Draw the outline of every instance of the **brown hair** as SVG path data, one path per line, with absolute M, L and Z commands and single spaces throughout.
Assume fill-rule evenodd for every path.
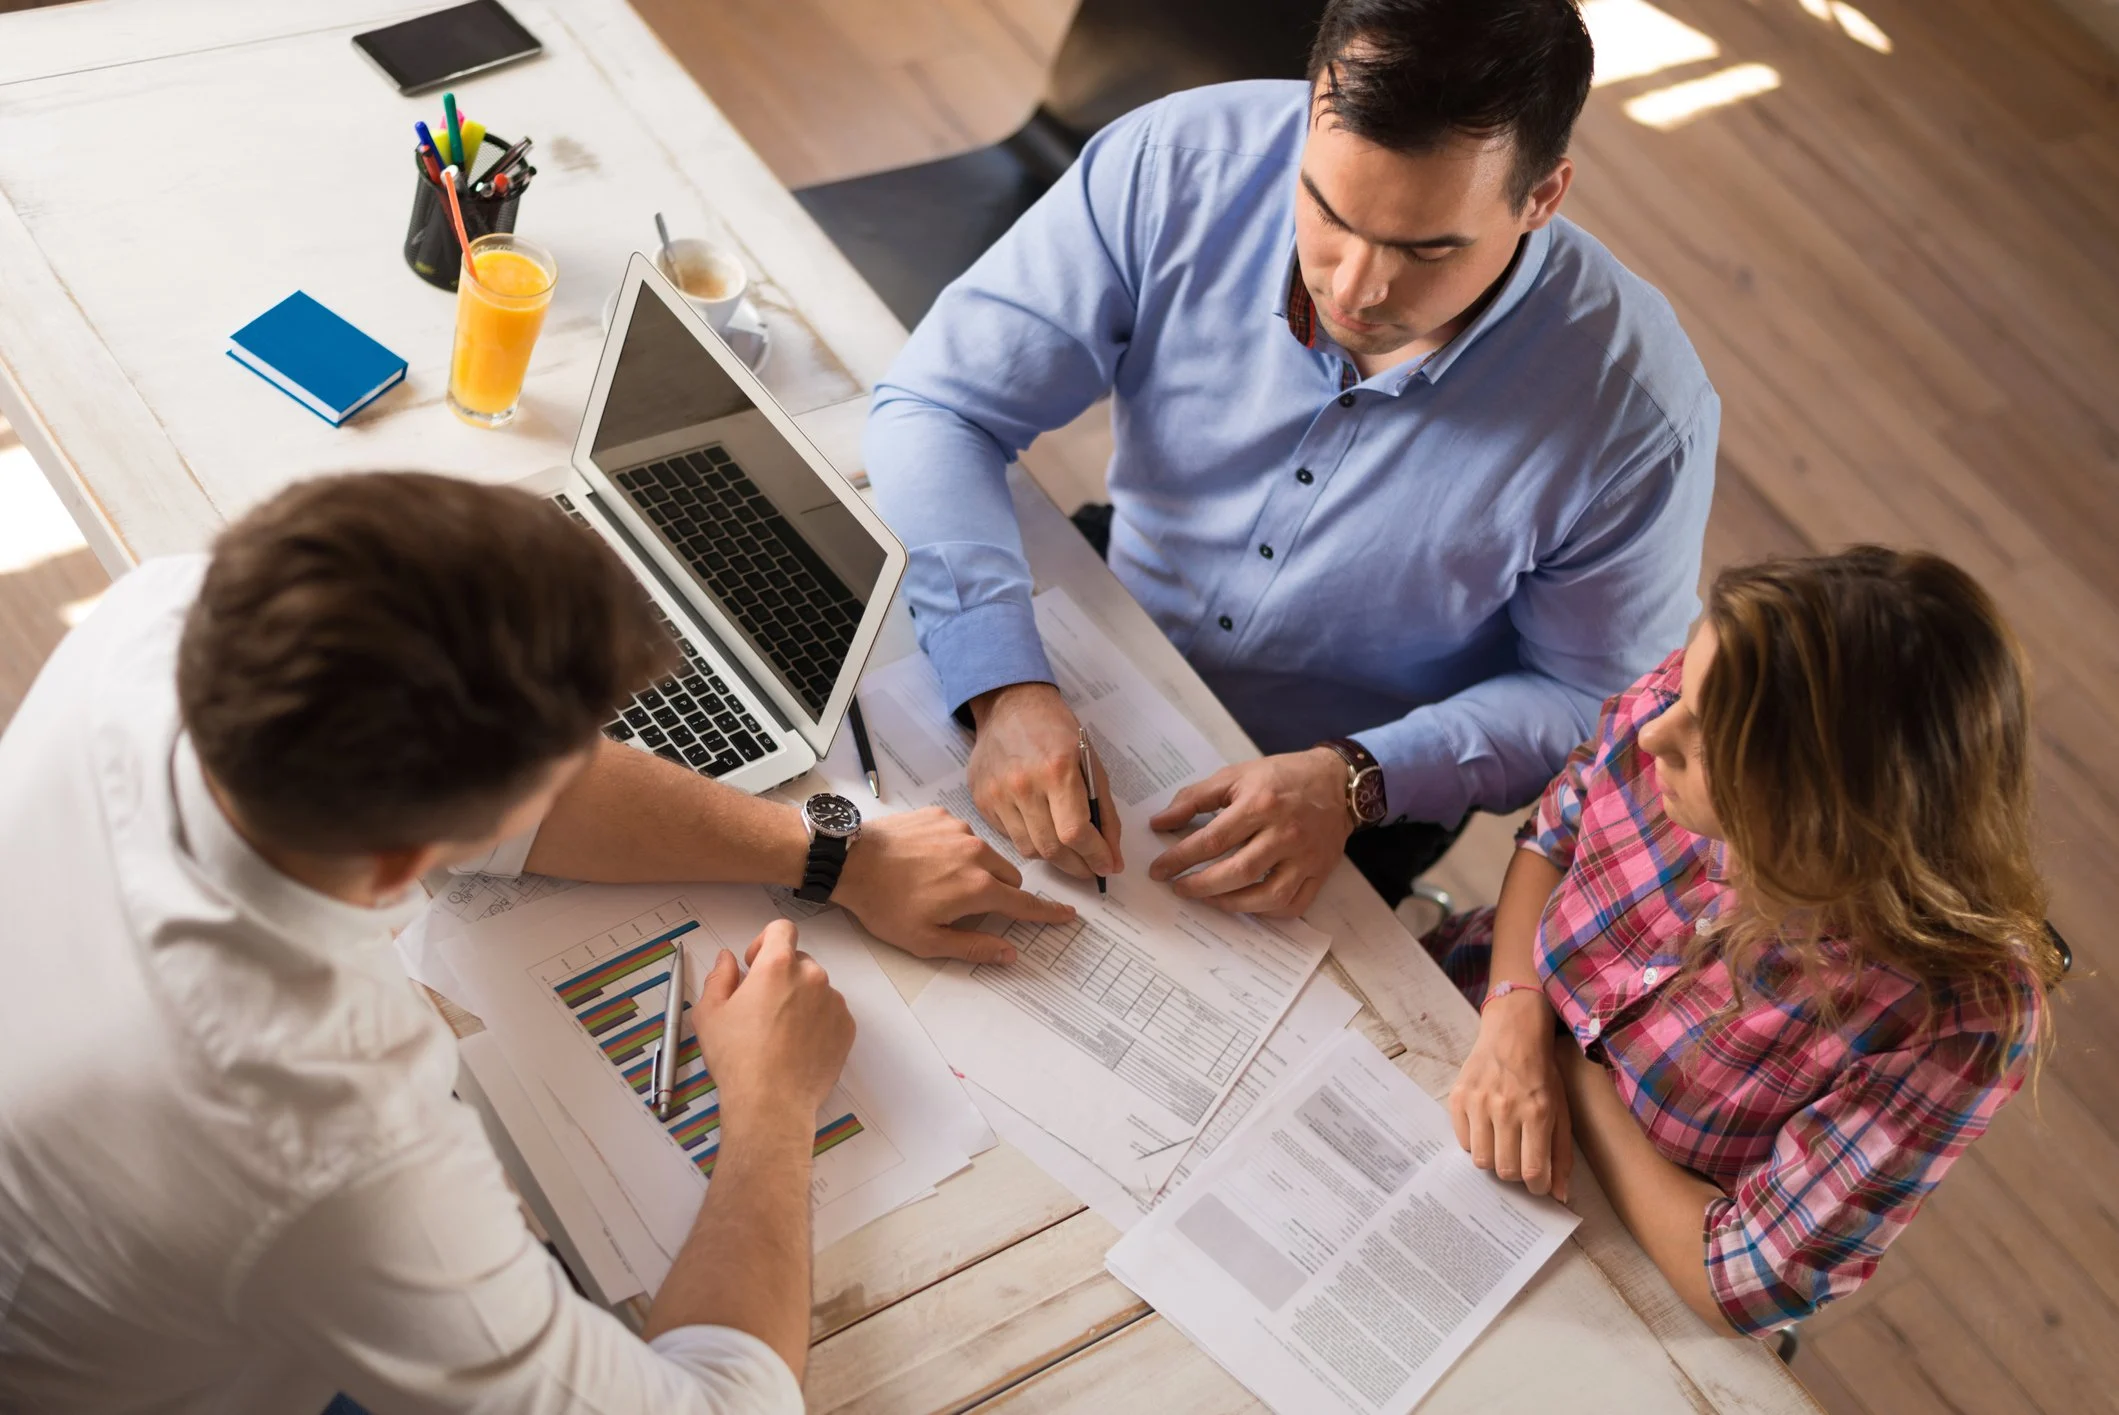
M 419 472 L 332 476 L 295 485 L 249 513 L 222 533 L 183 632 L 176 679 L 182 716 L 203 765 L 250 825 L 289 849 L 357 853 L 482 837 L 556 763 L 588 746 L 619 700 L 669 666 L 673 652 L 638 586 L 608 548 L 545 501 L 524 493 Z
M 1779 941 L 1813 979 L 1822 973 L 1821 943 L 1844 939 L 1861 958 L 1892 964 L 1922 980 L 1933 1006 L 1953 997 L 1982 996 L 2008 1020 L 1996 1066 L 2006 1066 L 2028 1039 L 2030 1003 L 2061 976 L 2059 957 L 2044 933 L 2045 890 L 2032 859 L 2028 700 L 2021 651 L 1987 593 L 1963 570 L 1933 554 L 1860 546 L 1832 556 L 1776 560 L 1724 570 L 1711 587 L 1706 612 L 1719 644 L 1700 686 L 1699 723 L 1707 788 L 1731 849 L 1741 904 L 1730 929 L 1713 942 L 1740 981 L 1770 941 Z

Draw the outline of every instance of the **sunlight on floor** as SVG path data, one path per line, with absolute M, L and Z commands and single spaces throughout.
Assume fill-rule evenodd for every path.
M 1888 34 L 1866 14 L 1844 0 L 1800 0 L 1803 10 L 1822 22 L 1835 25 L 1848 37 L 1879 53 L 1890 54 L 1895 46 Z
M 1630 119 L 1665 132 L 1707 112 L 1774 90 L 1782 84 L 1779 72 L 1761 62 L 1736 65 L 1706 76 L 1648 92 L 1625 102 L 1622 109 Z
M 85 540 L 25 448 L 0 422 L 0 574 L 13 574 L 49 559 L 85 548 Z
M 1593 86 L 1602 86 L 1644 76 L 1718 56 L 1721 49 L 1714 39 L 1644 0 L 1585 0 L 1580 12 L 1593 40 L 1596 59 Z

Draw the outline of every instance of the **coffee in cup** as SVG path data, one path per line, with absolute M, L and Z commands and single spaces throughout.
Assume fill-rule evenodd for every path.
M 658 254 L 655 261 L 659 271 L 670 280 L 717 333 L 724 333 L 747 289 L 748 277 L 741 262 L 733 255 L 708 242 L 695 239 L 681 239 L 670 242 L 669 253 L 675 263 Z

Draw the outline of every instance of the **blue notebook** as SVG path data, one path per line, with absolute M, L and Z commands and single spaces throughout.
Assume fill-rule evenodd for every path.
M 228 354 L 336 426 L 404 378 L 408 366 L 404 360 L 299 290 L 231 336 Z

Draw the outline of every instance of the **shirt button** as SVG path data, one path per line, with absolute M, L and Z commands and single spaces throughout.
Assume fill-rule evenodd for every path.
M 1233 621 L 1231 617 L 1226 615 L 1221 615 L 1218 620 L 1219 627 L 1225 631 L 1233 631 Z
M 1259 547 L 1259 552 L 1263 558 L 1270 560 L 1273 558 L 1274 554 L 1273 548 L 1267 544 L 1261 544 Z
M 1299 483 L 1306 485 L 1313 483 L 1315 478 L 1312 472 L 1306 468 L 1299 468 L 1295 474 Z
M 1337 401 L 1342 408 L 1351 408 L 1355 403 L 1355 396 L 1350 392 L 1341 395 Z
M 1643 971 L 1642 980 L 1644 986 L 1654 986 L 1661 974 L 1660 970 L 1656 967 L 1650 966 Z
M 1591 1017 L 1582 1025 L 1582 1034 L 1588 1038 L 1594 1038 L 1600 1033 L 1601 1027 L 1600 1021 L 1596 1017 Z

